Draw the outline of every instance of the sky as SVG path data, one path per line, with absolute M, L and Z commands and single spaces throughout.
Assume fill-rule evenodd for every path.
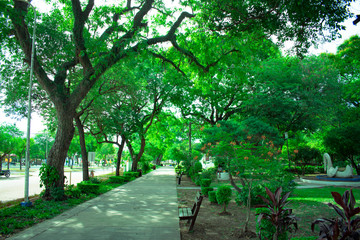
M 352 22 L 355 18 L 347 20 L 344 24 L 346 26 L 346 30 L 340 32 L 342 38 L 336 40 L 330 43 L 325 43 L 319 44 L 319 46 L 316 50 L 313 46 L 309 50 L 310 53 L 316 55 L 326 52 L 327 53 L 335 53 L 337 48 L 344 40 L 349 38 L 354 35 L 360 35 L 360 23 L 355 27 Z M 18 121 L 10 117 L 7 117 L 3 110 L 0 107 L 0 124 L 5 123 L 9 123 L 14 124 L 22 131 L 26 134 L 27 128 L 27 118 L 21 119 L 23 120 Z M 43 121 L 41 117 L 37 114 L 33 112 L 31 122 L 31 137 L 34 137 L 35 134 L 40 133 L 44 131 L 45 127 L 42 123 Z M 43 12 L 50 8 L 44 2 L 44 0 L 33 0 L 32 3 L 38 10 Z M 356 1 L 351 4 L 350 11 L 353 12 L 356 16 L 356 14 L 360 14 L 360 1 Z

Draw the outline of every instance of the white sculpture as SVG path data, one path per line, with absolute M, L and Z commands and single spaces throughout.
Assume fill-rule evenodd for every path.
M 349 165 L 347 165 L 345 170 L 343 171 L 338 171 L 338 167 L 333 167 L 331 159 L 329 154 L 327 153 L 325 153 L 323 157 L 324 164 L 324 168 L 326 172 L 328 177 L 337 177 L 348 178 L 353 176 L 353 170 L 351 166 Z

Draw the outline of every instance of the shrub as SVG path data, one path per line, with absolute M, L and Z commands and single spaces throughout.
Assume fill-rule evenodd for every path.
M 218 203 L 216 197 L 216 191 L 209 191 L 208 193 L 209 201 L 212 203 Z
M 99 184 L 95 184 L 88 182 L 85 181 L 78 183 L 77 186 L 82 193 L 87 194 L 97 194 L 100 186 Z
M 175 171 L 178 175 L 179 174 L 186 169 L 181 165 L 177 165 L 176 167 L 175 165 Z
M 132 177 L 136 177 L 135 178 L 139 177 L 139 174 L 141 173 L 137 172 L 124 172 L 124 174 L 122 175 L 126 176 L 130 176 L 130 178 Z
M 195 162 L 194 167 L 194 172 L 197 173 L 198 173 L 202 171 L 202 166 L 201 162 Z
M 356 217 L 354 216 L 360 213 L 360 207 L 355 207 L 356 201 L 353 194 L 351 189 L 344 192 L 343 196 L 336 192 L 331 192 L 335 202 L 344 210 L 341 210 L 338 206 L 328 203 L 328 206 L 332 207 L 335 211 L 340 217 L 332 219 L 323 219 L 321 218 L 314 221 L 311 226 L 312 231 L 314 232 L 314 225 L 319 224 L 320 231 L 319 234 L 319 239 L 332 239 L 336 240 L 339 239 L 356 240 L 360 239 L 360 217 Z
M 102 183 L 100 182 L 102 181 L 98 178 L 96 177 L 92 177 L 89 179 L 91 183 L 98 184 Z
M 65 195 L 69 198 L 80 198 L 81 194 L 81 193 L 80 189 L 76 187 L 73 185 L 68 185 L 65 189 L 64 194 L 65 192 Z
M 120 184 L 125 182 L 125 178 L 127 177 L 121 176 L 110 176 L 109 178 L 109 182 L 112 183 L 120 183 Z
M 142 162 L 141 163 L 141 169 L 143 173 L 144 174 L 148 173 L 151 169 L 151 166 L 149 161 L 144 161 Z
M 319 238 L 312 236 L 308 237 L 296 237 L 290 239 L 292 240 L 316 240 Z
M 261 198 L 257 197 L 258 195 L 262 195 L 266 193 L 264 186 L 259 184 L 260 185 L 255 185 L 252 189 L 250 194 L 251 198 L 251 206 L 253 206 L 262 203 L 262 202 Z M 244 205 L 246 206 L 248 198 L 248 188 L 244 187 L 242 191 L 239 193 L 240 192 L 236 192 L 236 196 L 235 201 L 238 205 Z
M 230 186 L 220 186 L 216 192 L 216 197 L 218 204 L 224 204 L 223 212 L 225 213 L 226 212 L 226 208 L 231 199 L 232 191 Z
M 198 174 L 194 174 L 191 176 L 191 180 L 198 186 L 200 186 L 201 182 L 201 178 L 200 174 L 196 173 Z
M 282 189 L 281 187 L 276 189 L 275 193 L 271 192 L 267 187 L 266 192 L 269 198 L 269 200 L 263 196 L 259 195 L 260 198 L 265 202 L 266 206 L 270 211 L 267 213 L 263 212 L 258 215 L 258 222 L 262 224 L 263 220 L 270 222 L 274 226 L 275 230 L 274 235 L 274 239 L 280 239 L 280 237 L 287 233 L 297 229 L 297 217 L 292 214 L 292 209 L 284 208 L 288 204 L 287 200 L 290 195 L 290 192 L 288 192 L 281 197 Z M 262 229 L 262 225 L 260 226 L 260 234 Z M 294 228 L 293 230 L 292 225 Z M 261 233 L 260 236 L 261 238 Z
M 256 222 L 256 232 L 259 237 L 260 240 L 273 239 L 273 236 L 276 231 L 275 226 L 272 225 L 271 221 L 267 220 L 268 219 L 263 219 L 261 222 L 261 226 L 259 221 Z M 270 210 L 267 208 L 256 208 L 256 215 L 265 214 L 270 214 Z M 278 240 L 287 240 L 287 236 L 286 231 L 285 233 L 279 236 Z M 261 231 L 261 236 L 260 234 Z
M 201 187 L 201 191 L 202 195 L 206 196 L 207 197 L 209 192 L 214 190 L 214 188 L 212 187 Z
M 201 181 L 201 187 L 210 187 L 212 180 L 211 179 L 203 178 L 202 176 Z
M 216 174 L 217 170 L 215 167 L 210 167 L 212 168 L 203 169 L 202 174 L 201 174 L 204 179 L 210 179 L 212 180 L 216 178 Z

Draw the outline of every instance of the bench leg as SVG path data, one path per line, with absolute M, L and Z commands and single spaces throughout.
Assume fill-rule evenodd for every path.
M 193 230 L 196 218 L 192 218 L 191 221 L 190 227 L 189 228 L 189 232 L 193 232 Z

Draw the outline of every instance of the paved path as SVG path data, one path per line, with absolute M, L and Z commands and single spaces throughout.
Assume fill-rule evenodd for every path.
M 21 239 L 52 240 L 63 239 L 69 240 L 110 239 L 137 240 L 153 239 L 166 240 L 180 240 L 179 222 L 177 208 L 177 197 L 174 168 L 170 167 L 163 167 L 131 182 L 69 210 L 55 218 L 36 225 L 8 239 L 18 240 Z

